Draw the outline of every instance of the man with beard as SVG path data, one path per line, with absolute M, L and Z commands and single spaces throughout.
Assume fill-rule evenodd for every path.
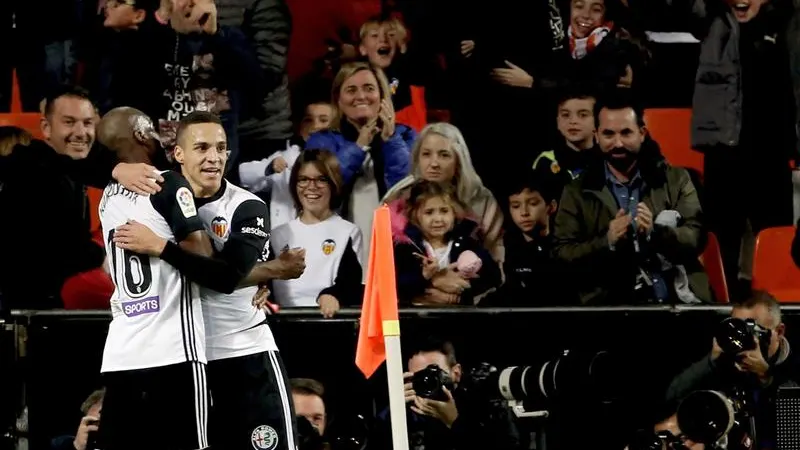
M 705 246 L 701 208 L 696 190 L 685 170 L 669 166 L 662 157 L 656 143 L 647 136 L 642 110 L 625 91 L 617 93 L 595 106 L 597 151 L 602 156 L 588 168 L 584 174 L 565 188 L 555 221 L 554 238 L 554 256 L 565 263 L 565 269 L 572 274 L 582 304 L 695 303 L 712 301 L 709 284 L 697 258 Z
M 101 267 L 104 259 L 104 249 L 91 239 L 88 202 L 83 184 L 70 175 L 64 162 L 85 159 L 95 140 L 96 111 L 86 92 L 78 88 L 63 87 L 47 98 L 41 127 L 44 140 L 34 140 L 27 146 L 19 145 L 7 156 L 0 157 L 0 202 L 5 220 L 0 221 L 0 231 L 10 239 L 4 239 L 0 249 L 4 269 L 0 275 L 0 289 L 3 293 L 6 307 L 31 309 L 60 307 L 73 308 L 106 308 L 114 286 Z M 45 270 L 38 270 L 36 282 L 30 282 L 30 271 L 51 258 L 58 258 L 58 263 L 49 265 Z

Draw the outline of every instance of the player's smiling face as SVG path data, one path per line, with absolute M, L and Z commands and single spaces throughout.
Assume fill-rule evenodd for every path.
M 83 98 L 68 96 L 62 96 L 54 101 L 52 111 L 43 124 L 42 131 L 46 140 L 58 153 L 66 155 L 74 159 L 82 159 L 87 156 L 95 140 L 96 115 L 95 110 L 91 102 Z
M 220 189 L 224 169 L 228 155 L 227 141 L 224 129 L 217 123 L 199 123 L 190 125 L 180 137 L 175 149 L 175 158 L 181 165 L 182 174 L 190 182 L 196 197 L 208 197 L 213 195 Z

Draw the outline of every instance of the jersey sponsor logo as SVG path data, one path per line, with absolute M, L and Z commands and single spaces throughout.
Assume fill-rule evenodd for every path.
M 261 238 L 266 238 L 270 235 L 262 229 L 256 227 L 246 226 L 241 229 L 241 233 L 247 234 L 251 234 L 257 236 Z
M 256 225 L 261 228 L 264 228 L 265 226 L 265 221 L 263 217 L 257 217 L 256 220 Z
M 183 214 L 186 218 L 190 218 L 196 216 L 197 212 L 194 202 L 194 198 L 192 194 L 187 187 L 182 187 L 177 190 L 176 199 L 181 210 Z
M 266 425 L 261 425 L 254 429 L 251 435 L 251 442 L 255 450 L 273 450 L 277 448 L 279 439 L 276 430 L 270 426 Z
M 335 250 L 336 246 L 336 244 L 334 240 L 330 239 L 326 239 L 322 244 L 322 251 L 325 256 L 330 255 Z
M 224 238 L 228 230 L 228 222 L 224 217 L 218 216 L 212 220 L 211 225 L 211 229 L 214 234 L 220 238 Z
M 160 311 L 160 300 L 158 296 L 122 303 L 121 307 L 124 314 L 128 317 L 134 317 L 146 314 L 156 313 Z

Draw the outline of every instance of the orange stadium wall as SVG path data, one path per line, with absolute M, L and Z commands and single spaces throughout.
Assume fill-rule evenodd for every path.
M 379 14 L 381 9 L 381 0 L 286 0 L 292 15 L 293 25 L 293 31 L 290 46 L 287 70 L 290 80 L 294 80 L 311 69 L 313 61 L 326 53 L 325 39 L 336 38 L 338 29 L 345 27 L 356 33 L 361 24 L 370 17 Z

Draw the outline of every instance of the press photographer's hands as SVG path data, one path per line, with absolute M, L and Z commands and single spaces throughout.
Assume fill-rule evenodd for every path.
M 418 397 L 414 397 L 414 402 L 411 406 L 411 410 L 417 414 L 431 417 L 440 421 L 450 428 L 458 417 L 458 411 L 452 393 L 446 386 L 441 389 L 447 397 L 447 401 L 440 401 Z
M 735 364 L 736 369 L 740 371 L 754 374 L 762 381 L 767 380 L 770 366 L 764 357 L 760 347 L 760 343 L 758 339 L 755 339 L 756 346 L 755 349 L 744 351 L 737 354 L 737 361 Z

